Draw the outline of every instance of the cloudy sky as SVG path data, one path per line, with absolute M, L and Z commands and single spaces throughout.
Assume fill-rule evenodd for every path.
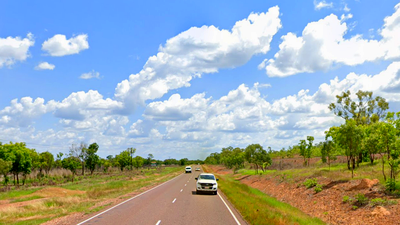
M 134 4 L 123 1 L 104 2 L 100 1 L 11 1 L 2 1 L 0 11 L 0 142 L 26 142 L 28 146 L 39 151 L 62 152 L 67 153 L 71 144 L 98 142 L 100 147 L 99 156 L 116 155 L 128 147 L 136 147 L 138 155 L 145 156 L 151 152 L 157 159 L 176 158 L 203 159 L 210 153 L 228 146 L 245 147 L 249 144 L 258 143 L 277 150 L 295 144 L 310 134 L 321 142 L 325 129 L 343 122 L 328 110 L 328 104 L 335 101 L 335 96 L 346 90 L 368 90 L 389 100 L 391 111 L 400 111 L 400 2 L 391 0 L 380 1 L 378 6 L 373 0 L 303 1 L 138 1 Z

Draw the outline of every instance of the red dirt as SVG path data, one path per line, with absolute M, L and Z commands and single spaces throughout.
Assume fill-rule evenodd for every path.
M 400 204 L 381 207 L 376 207 L 362 206 L 354 210 L 352 205 L 348 203 L 343 203 L 343 196 L 347 196 L 354 197 L 356 194 L 361 193 L 370 198 L 382 198 L 386 199 L 390 198 L 380 191 L 376 185 L 369 188 L 364 186 L 366 182 L 370 184 L 376 183 L 376 181 L 355 180 L 347 181 L 336 181 L 323 177 L 317 177 L 318 184 L 323 185 L 323 189 L 320 193 L 315 193 L 314 188 L 307 189 L 303 184 L 304 180 L 287 182 L 281 178 L 275 177 L 271 175 L 249 175 L 237 177 L 236 179 L 273 197 L 280 201 L 290 204 L 311 216 L 319 218 L 329 224 L 344 224 L 361 225 L 372 224 L 377 225 L 400 224 Z M 228 172 L 219 166 L 209 166 L 217 174 L 225 174 Z M 352 188 L 357 186 L 359 188 Z

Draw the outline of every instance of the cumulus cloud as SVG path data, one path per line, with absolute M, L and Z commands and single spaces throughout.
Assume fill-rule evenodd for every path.
M 100 73 L 93 70 L 87 73 L 84 73 L 78 78 L 83 79 L 90 79 L 95 78 L 100 79 Z
M 24 61 L 30 56 L 29 52 L 29 48 L 34 45 L 33 35 L 30 33 L 28 33 L 26 38 L 17 37 L 13 38 L 15 37 L 0 38 L 0 69 L 4 66 L 10 66 L 14 64 L 18 61 Z
M 125 109 L 125 113 L 133 111 L 138 104 L 144 104 L 145 101 L 155 99 L 161 97 L 170 90 L 190 86 L 190 82 L 193 78 L 198 77 L 205 73 L 214 73 L 223 68 L 232 68 L 243 65 L 255 54 L 264 54 L 269 51 L 272 38 L 282 26 L 279 17 L 279 7 L 271 7 L 266 13 L 251 13 L 247 18 L 235 23 L 231 30 L 218 29 L 214 26 L 193 27 L 168 40 L 164 46 L 160 46 L 159 51 L 156 55 L 150 57 L 142 69 L 139 73 L 130 75 L 128 79 L 123 81 L 118 84 L 115 90 L 115 98 L 124 103 Z
M 54 56 L 63 56 L 68 55 L 77 54 L 80 52 L 89 48 L 89 45 L 87 39 L 88 39 L 88 35 L 87 34 L 83 34 L 66 39 L 66 36 L 61 34 L 57 34 L 45 41 L 42 45 L 42 50 L 48 53 L 49 55 Z
M 331 2 L 329 2 L 329 3 L 324 0 L 320 1 L 314 0 L 314 8 L 315 10 L 319 10 L 323 8 L 331 8 L 333 7 L 333 3 Z
M 12 99 L 10 106 L 5 107 L 4 109 L 0 111 L 0 124 L 2 124 L 13 127 L 17 127 L 20 126 L 25 127 L 31 124 L 33 120 L 38 118 L 49 111 L 49 107 L 45 103 L 43 98 L 37 98 L 34 100 L 30 97 L 22 97 L 19 102 L 18 99 Z
M 395 6 L 395 13 L 389 16 L 384 19 L 384 25 L 380 31 L 381 40 L 366 39 L 359 35 L 355 35 L 348 39 L 343 37 L 351 28 L 346 24 L 346 20 L 352 18 L 352 15 L 343 15 L 340 20 L 336 15 L 332 14 L 316 22 L 309 23 L 302 32 L 302 37 L 292 33 L 281 36 L 282 42 L 279 46 L 279 51 L 274 55 L 274 59 L 264 60 L 259 66 L 259 68 L 265 68 L 267 75 L 272 77 L 276 76 L 283 77 L 305 72 L 310 73 L 317 71 L 326 71 L 330 69 L 335 65 L 344 65 L 353 66 L 361 64 L 368 61 L 387 60 L 396 60 L 400 58 L 400 20 L 400 3 Z
M 35 70 L 53 70 L 55 67 L 56 66 L 47 62 L 43 62 L 39 64 L 35 67 Z

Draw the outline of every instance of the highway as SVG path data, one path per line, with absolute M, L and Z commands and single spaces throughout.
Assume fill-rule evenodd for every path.
M 179 225 L 215 224 L 222 225 L 247 224 L 219 190 L 218 195 L 207 194 L 196 194 L 196 182 L 195 178 L 199 175 L 201 171 L 194 171 L 197 166 L 193 166 L 193 173 L 182 174 L 162 184 L 131 198 L 126 201 L 97 214 L 77 224 L 79 225 L 104 224 L 122 225 L 126 224 L 151 225 L 166 225 L 170 224 Z

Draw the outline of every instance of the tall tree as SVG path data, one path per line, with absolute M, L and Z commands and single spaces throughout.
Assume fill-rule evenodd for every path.
M 72 156 L 76 157 L 80 162 L 81 163 L 82 175 L 84 175 L 85 167 L 85 160 L 87 156 L 87 144 L 86 144 L 83 142 L 81 142 L 80 145 L 71 144 L 69 155 Z
M 312 155 L 312 151 L 314 138 L 313 136 L 307 136 L 308 143 L 306 149 L 307 165 L 308 167 L 309 165 L 310 162 L 309 162 Z
M 0 174 L 3 175 L 4 179 L 3 180 L 4 185 L 6 185 L 7 187 L 9 180 L 8 173 L 9 173 L 12 167 L 12 161 L 8 161 L 4 160 L 1 158 L 0 159 Z
M 141 156 L 137 156 L 135 157 L 134 157 L 133 161 L 133 165 L 137 170 L 141 167 L 143 166 L 144 160 Z
M 307 156 L 307 145 L 305 140 L 300 140 L 299 144 L 298 144 L 300 151 L 300 156 L 303 156 L 303 165 L 306 166 L 307 164 L 307 160 L 306 162 Z
M 125 151 L 129 151 L 128 152 L 130 156 L 130 167 L 131 165 L 130 169 L 133 170 L 133 155 L 136 151 L 136 148 L 129 148 Z
M 72 175 L 72 182 L 74 182 L 74 179 L 77 169 L 81 163 L 79 158 L 78 158 L 74 156 L 70 156 L 68 157 L 63 159 L 62 162 L 62 167 L 71 171 Z
M 359 154 L 361 147 L 361 143 L 363 136 L 363 130 L 361 127 L 357 126 L 356 121 L 352 119 L 348 119 L 345 124 L 343 124 L 338 128 L 335 140 L 345 151 L 345 153 L 348 158 L 348 166 L 350 166 L 350 161 L 352 165 L 351 167 L 352 175 L 352 179 L 354 176 L 354 170 L 356 161 L 355 160 L 356 156 Z
M 91 174 L 92 175 L 96 167 L 99 163 L 100 159 L 98 155 L 96 154 L 99 148 L 98 144 L 96 143 L 92 143 L 88 148 L 86 151 L 86 158 L 85 163 L 88 169 L 90 170 Z
M 53 154 L 47 151 L 39 154 L 40 158 L 40 172 L 42 169 L 45 170 L 45 171 L 47 175 L 53 166 L 54 162 L 54 158 Z

